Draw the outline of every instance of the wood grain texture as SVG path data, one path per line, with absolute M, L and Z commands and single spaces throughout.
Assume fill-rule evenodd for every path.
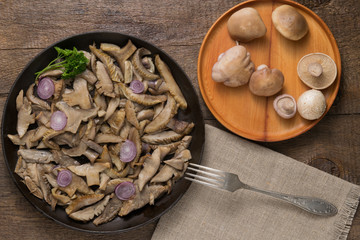
M 19 73 L 31 59 L 49 45 L 71 35 L 89 31 L 102 30 L 114 31 L 137 36 L 157 45 L 173 57 L 189 76 L 198 94 L 203 114 L 208 123 L 226 130 L 212 115 L 201 97 L 197 80 L 197 59 L 202 41 L 212 24 L 225 12 L 242 1 L 228 0 L 215 0 L 211 1 L 191 0 L 178 1 L 172 0 L 139 0 L 129 1 L 119 0 L 91 1 L 81 0 L 77 1 L 65 0 L 60 2 L 52 0 L 46 1 L 0 0 L 0 79 L 2 86 L 0 90 L 0 115 L 2 113 L 6 98 L 14 81 Z M 360 73 L 359 69 L 360 57 L 360 0 L 297 0 L 297 2 L 310 8 L 328 25 L 337 42 L 342 60 L 342 74 L 339 92 L 332 107 L 324 118 L 311 130 L 293 139 L 280 142 L 261 144 L 310 165 L 313 158 L 325 158 L 336 161 L 344 170 L 344 179 L 360 185 L 360 126 Z M 123 234 L 111 235 L 95 235 L 68 229 L 46 218 L 27 202 L 10 178 L 1 153 L 0 158 L 0 210 L 2 214 L 0 221 L 0 239 L 133 239 L 150 239 L 156 223 Z M 358 210 L 353 223 L 348 239 L 353 240 L 360 239 L 360 214 Z M 326 172 L 330 169 L 322 166 L 317 166 Z

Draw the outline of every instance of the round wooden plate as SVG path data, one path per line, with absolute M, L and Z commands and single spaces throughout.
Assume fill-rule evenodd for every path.
M 252 140 L 268 142 L 290 139 L 312 128 L 320 119 L 313 121 L 304 120 L 297 112 L 294 118 L 286 120 L 279 117 L 273 108 L 273 101 L 277 95 L 285 93 L 290 94 L 296 99 L 305 91 L 310 89 L 297 76 L 297 63 L 304 55 L 315 52 L 320 52 L 328 55 L 337 63 L 338 73 L 336 80 L 329 88 L 322 90 L 326 98 L 327 106 L 326 112 L 329 110 L 337 94 L 340 82 L 341 66 L 340 54 L 335 39 L 326 24 L 313 12 L 304 6 L 289 0 L 275 0 L 271 1 L 257 0 L 251 0 L 239 4 L 222 15 L 212 26 L 205 37 L 200 50 L 198 62 L 198 79 L 201 93 L 206 104 L 218 121 L 231 131 L 241 136 Z M 281 92 L 271 97 L 259 97 L 252 94 L 249 90 L 247 85 L 235 88 L 226 87 L 221 83 L 214 82 L 211 77 L 212 68 L 219 55 L 236 44 L 229 34 L 227 28 L 227 21 L 232 14 L 245 7 L 253 7 L 258 11 L 268 31 L 265 36 L 247 43 L 240 43 L 247 48 L 256 67 L 262 64 L 266 64 L 271 68 L 277 68 L 283 72 L 285 79 L 284 87 Z M 271 16 L 274 9 L 282 4 L 287 4 L 296 8 L 306 19 L 309 26 L 309 31 L 305 37 L 298 41 L 291 41 L 281 36 L 274 27 L 271 20 Z

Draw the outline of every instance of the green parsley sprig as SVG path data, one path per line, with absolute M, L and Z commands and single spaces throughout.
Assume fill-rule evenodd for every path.
M 36 73 L 36 80 L 38 79 L 41 74 L 47 71 L 52 70 L 63 68 L 64 70 L 62 77 L 64 79 L 74 78 L 77 75 L 81 73 L 86 70 L 86 67 L 89 60 L 85 57 L 83 52 L 78 51 L 74 46 L 72 50 L 66 49 L 62 49 L 58 47 L 55 47 L 56 52 L 57 51 L 58 55 L 54 60 L 49 63 L 49 65 L 42 70 Z

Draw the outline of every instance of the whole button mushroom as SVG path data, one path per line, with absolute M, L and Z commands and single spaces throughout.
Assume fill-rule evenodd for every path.
M 301 95 L 300 96 L 297 101 L 297 108 L 299 113 L 304 119 L 311 120 L 315 120 L 320 118 L 324 113 L 326 109 L 326 101 L 325 97 L 322 92 L 318 90 L 313 89 L 305 92 Z
M 242 42 L 248 42 L 254 39 L 259 38 L 265 35 L 267 30 L 265 25 L 258 12 L 255 8 L 247 7 L 238 11 L 231 15 L 227 23 L 228 31 L 231 37 L 235 40 Z
M 252 93 L 259 96 L 271 96 L 277 93 L 282 89 L 284 82 L 284 77 L 281 71 L 277 69 L 271 69 L 267 66 L 263 64 L 263 65 L 258 66 L 257 70 L 252 74 L 249 83 L 249 88 Z
M 286 38 L 295 41 L 299 40 L 305 36 L 308 31 L 308 25 L 306 20 L 304 16 L 298 12 L 295 8 L 289 5 L 282 5 L 274 10 L 272 14 L 272 21 L 275 27 L 280 34 Z
M 298 75 L 302 82 L 311 88 L 316 89 L 324 89 L 328 87 L 335 81 L 337 74 L 337 68 L 335 63 L 332 58 L 325 54 L 321 53 L 311 53 L 301 58 L 298 64 L 297 69 Z
M 274 101 L 273 104 L 275 110 L 279 116 L 285 119 L 289 119 L 295 116 L 296 112 L 296 102 L 294 98 L 291 95 L 287 94 L 284 94 L 277 96 Z
M 240 45 L 238 45 L 229 49 L 223 53 L 218 57 L 218 61 L 214 65 L 212 69 L 212 79 L 217 82 L 222 82 L 226 86 L 232 87 L 236 87 L 247 84 L 249 80 L 251 75 L 254 71 L 254 65 L 250 58 L 250 53 L 246 49 L 246 48 Z

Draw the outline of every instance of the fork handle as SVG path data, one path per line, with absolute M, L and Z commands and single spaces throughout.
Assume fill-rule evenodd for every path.
M 284 201 L 287 202 L 304 210 L 317 215 L 326 216 L 333 216 L 337 214 L 337 208 L 332 204 L 324 200 L 318 198 L 298 196 L 285 194 L 277 192 L 263 190 L 247 185 L 243 188 L 250 190 L 265 194 Z

